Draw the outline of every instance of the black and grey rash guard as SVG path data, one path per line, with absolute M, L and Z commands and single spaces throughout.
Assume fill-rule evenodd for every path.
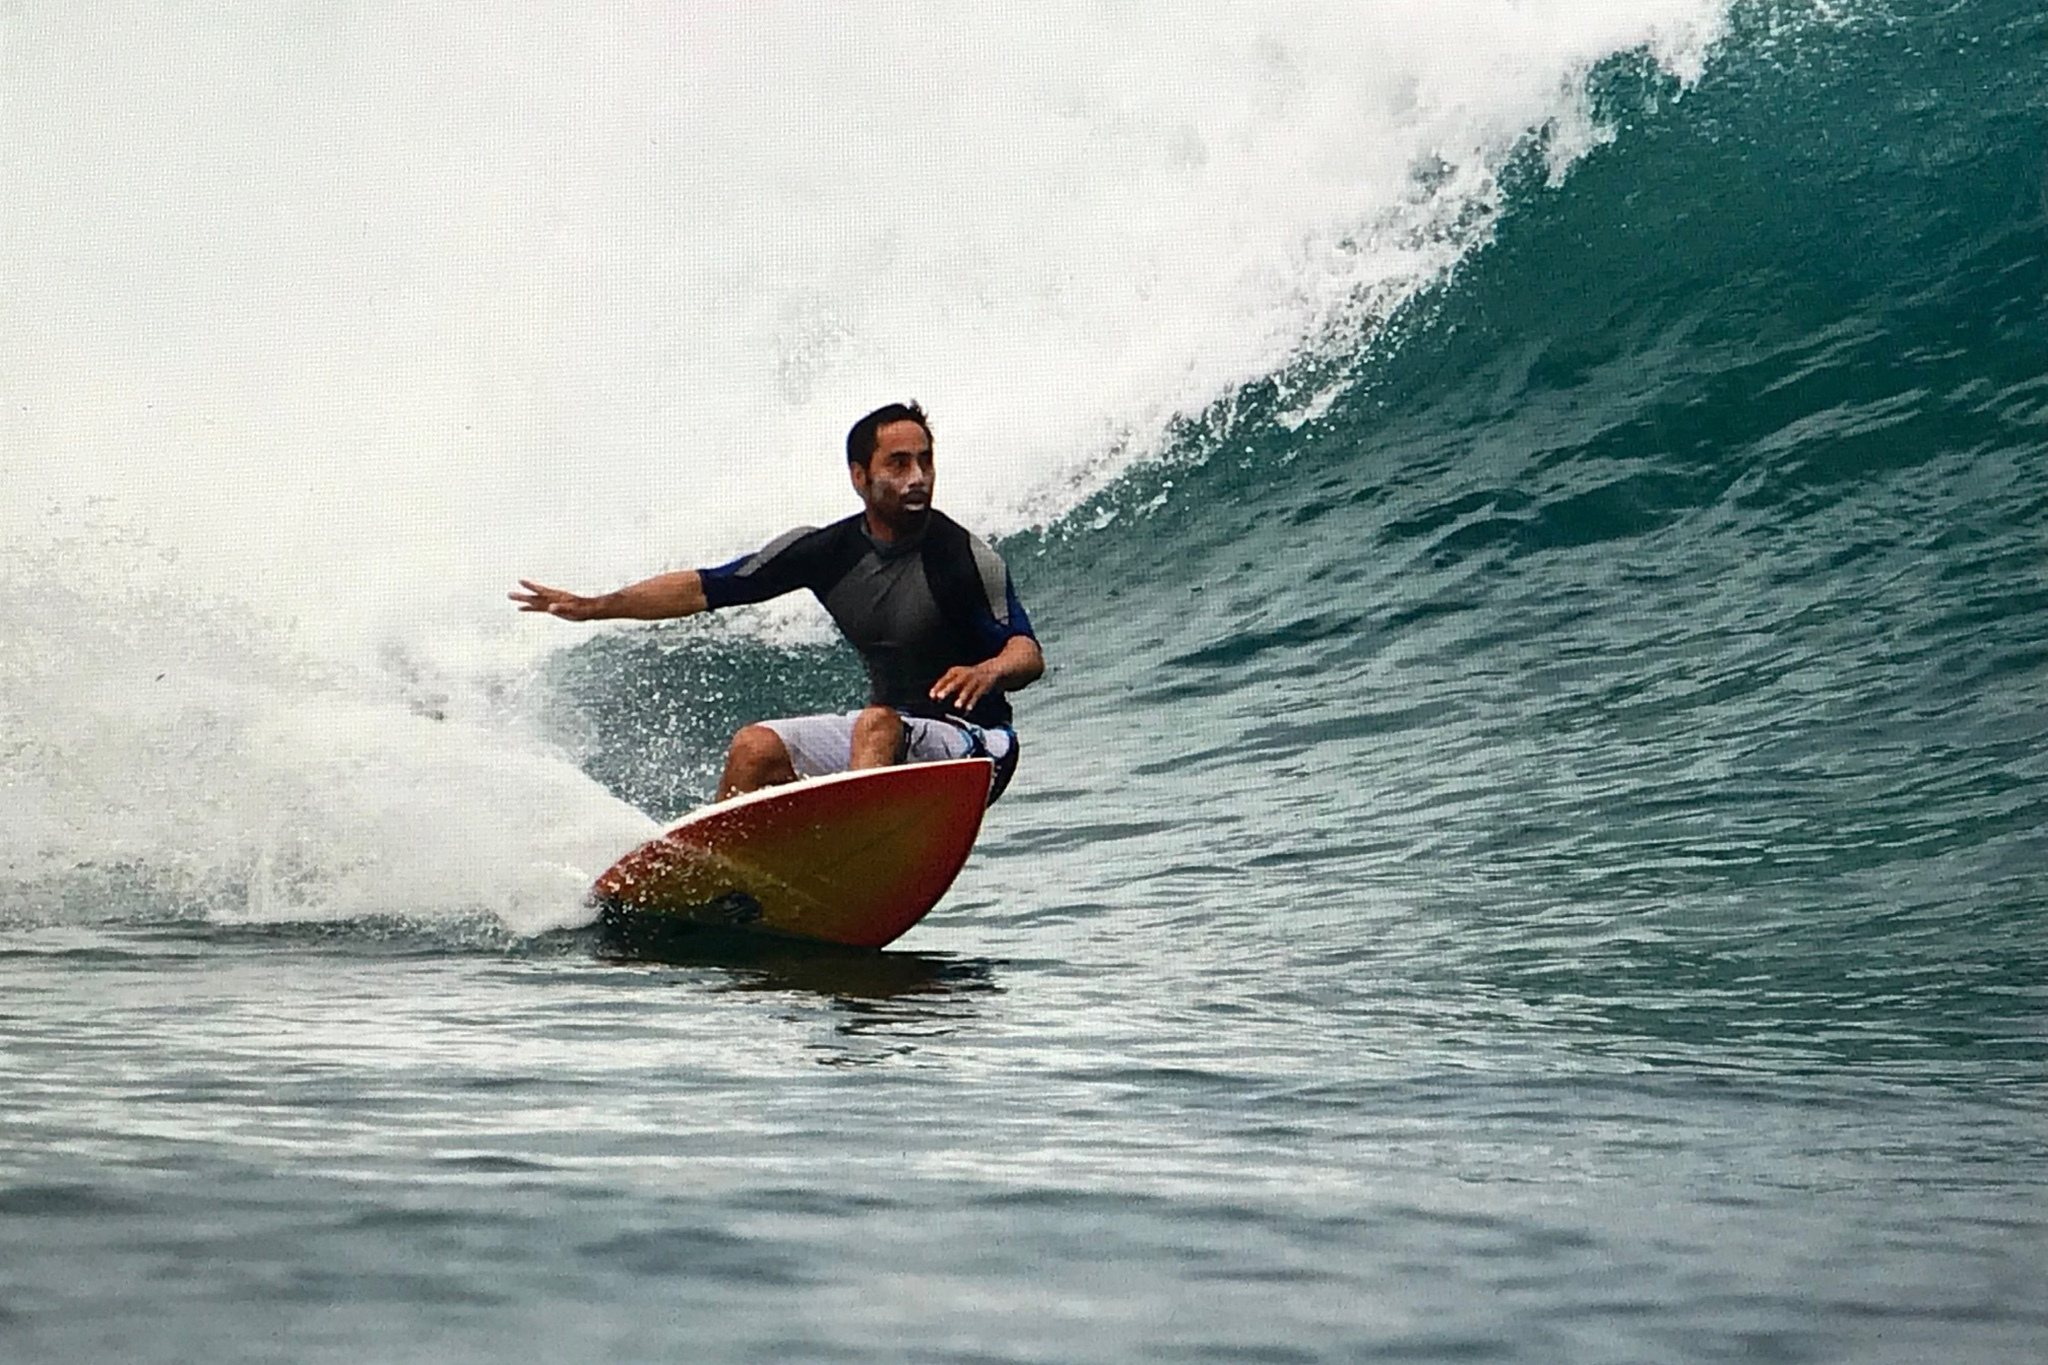
M 978 664 L 996 655 L 1013 636 L 1036 638 L 1003 561 L 986 542 L 933 509 L 918 536 L 893 543 L 874 540 L 859 513 L 821 529 L 799 527 L 754 554 L 699 572 L 710 608 L 760 602 L 804 587 L 812 591 L 862 657 L 871 682 L 870 704 L 891 706 L 904 713 L 935 718 L 956 716 L 982 726 L 1009 725 L 1012 711 L 1002 692 L 991 692 L 969 713 L 956 712 L 930 698 L 929 689 L 950 666 Z

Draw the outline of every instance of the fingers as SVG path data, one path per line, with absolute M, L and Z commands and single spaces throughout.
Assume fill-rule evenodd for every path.
M 955 666 L 947 671 L 932 688 L 930 694 L 936 701 L 949 701 L 957 710 L 971 711 L 990 690 L 992 683 L 977 670 L 962 666 Z
M 567 607 L 578 599 L 573 594 L 541 585 L 530 580 L 519 579 L 521 586 L 525 591 L 515 591 L 508 593 L 508 598 L 519 605 L 519 610 L 568 617 Z

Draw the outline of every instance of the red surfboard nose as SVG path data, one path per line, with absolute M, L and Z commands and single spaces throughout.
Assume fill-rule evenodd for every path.
M 971 758 L 843 773 L 750 793 L 703 808 L 632 852 L 599 877 L 592 891 L 602 901 L 623 911 L 748 928 L 856 946 L 878 947 L 892 941 L 921 919 L 950 888 L 972 849 L 985 810 L 993 769 L 989 759 Z

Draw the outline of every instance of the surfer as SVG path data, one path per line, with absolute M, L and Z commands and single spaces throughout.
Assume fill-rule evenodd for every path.
M 729 748 L 718 799 L 803 777 L 895 764 L 983 756 L 995 761 L 992 802 L 1014 774 L 1019 748 L 1007 695 L 1042 676 L 1044 657 L 1005 565 L 993 548 L 931 506 L 935 459 L 925 410 L 914 403 L 885 405 L 854 423 L 845 444 L 850 476 L 865 509 L 825 528 L 795 528 L 755 553 L 715 567 L 665 573 L 600 596 L 583 596 L 524 580 L 510 596 L 522 609 L 572 620 L 665 619 L 767 600 L 804 587 L 816 596 L 860 655 L 870 678 L 869 702 L 861 711 L 766 720 L 739 729 Z

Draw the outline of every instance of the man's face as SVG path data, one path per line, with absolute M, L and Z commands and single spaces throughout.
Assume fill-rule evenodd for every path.
M 930 509 L 934 471 L 931 441 L 924 428 L 914 421 L 902 420 L 879 427 L 875 448 L 866 465 L 849 465 L 854 486 L 866 505 L 870 522 L 896 535 L 913 531 Z

